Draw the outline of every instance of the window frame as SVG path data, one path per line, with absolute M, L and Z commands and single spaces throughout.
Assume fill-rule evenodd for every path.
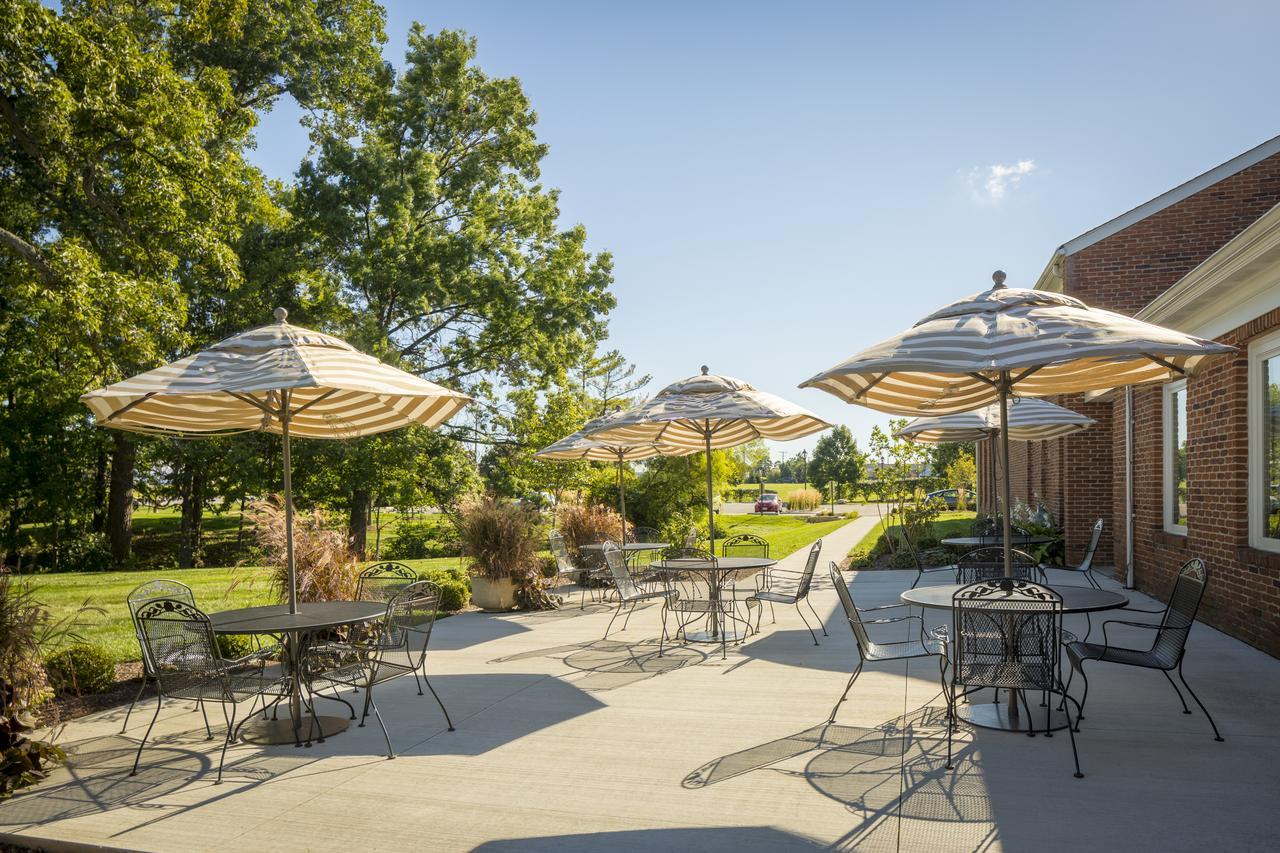
M 1263 363 L 1269 359 L 1280 355 L 1280 330 L 1251 340 L 1248 346 L 1248 379 L 1246 396 L 1248 439 L 1247 479 L 1248 489 L 1247 513 L 1249 547 L 1272 552 L 1280 553 L 1280 538 L 1267 537 L 1265 533 L 1268 514 L 1266 510 L 1268 485 L 1262 475 L 1265 462 L 1264 431 L 1265 408 L 1268 398 L 1263 385 Z
M 1173 411 L 1173 402 L 1178 392 L 1186 392 L 1188 384 L 1186 378 L 1163 385 L 1162 390 L 1162 439 L 1161 443 L 1162 463 L 1162 514 L 1163 528 L 1166 532 L 1183 536 L 1188 536 L 1188 525 L 1177 523 L 1173 505 L 1176 495 L 1177 485 L 1174 481 L 1174 448 L 1172 442 L 1176 418 Z M 1189 476 L 1190 448 L 1189 436 L 1184 436 L 1188 447 L 1188 474 Z M 1189 396 L 1184 394 L 1184 411 Z M 1188 497 L 1190 480 L 1188 476 Z M 1188 507 L 1188 520 L 1190 515 Z

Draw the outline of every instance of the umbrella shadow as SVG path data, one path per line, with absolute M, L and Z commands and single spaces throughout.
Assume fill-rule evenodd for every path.
M 515 853 L 521 851 L 556 853 L 593 853 L 607 849 L 613 853 L 647 853 L 654 850 L 699 851 L 809 851 L 825 849 L 825 844 L 768 826 L 705 826 L 703 827 L 648 829 L 497 840 L 484 843 L 474 849 L 473 853 Z
M 432 633 L 430 647 L 432 651 L 455 651 L 469 648 L 488 642 L 527 632 L 531 629 L 505 614 L 474 612 L 468 612 L 454 615 L 437 623 Z
M 575 687 L 591 692 L 612 690 L 701 663 L 707 659 L 707 654 L 691 647 L 666 644 L 660 654 L 659 640 L 649 639 L 636 642 L 627 642 L 616 640 L 599 640 L 568 644 L 520 653 L 495 659 L 489 663 L 503 663 L 538 658 L 558 659 L 573 670 L 567 677 Z

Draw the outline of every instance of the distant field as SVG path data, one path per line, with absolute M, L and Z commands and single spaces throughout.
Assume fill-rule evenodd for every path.
M 828 522 L 806 523 L 804 517 L 760 515 L 724 515 L 717 518 L 718 527 L 725 529 L 729 535 L 747 533 L 760 536 L 768 541 L 770 546 L 769 556 L 773 558 L 784 557 L 849 523 L 852 519 L 839 518 Z

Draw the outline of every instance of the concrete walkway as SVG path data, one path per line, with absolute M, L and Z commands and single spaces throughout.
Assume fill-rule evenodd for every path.
M 189 704 L 167 705 L 138 777 L 127 776 L 147 715 L 135 715 L 127 735 L 119 735 L 123 708 L 74 722 L 60 737 L 71 753 L 68 764 L 40 787 L 0 805 L 0 830 L 49 849 L 101 847 L 146 850 L 407 850 L 559 851 L 856 849 L 861 850 L 1274 850 L 1280 785 L 1280 662 L 1200 625 L 1192 633 L 1186 675 L 1214 713 L 1227 741 L 1216 744 L 1202 714 L 1185 715 L 1161 674 L 1097 667 L 1078 745 L 1086 779 L 1073 779 L 1067 733 L 1050 738 L 966 730 L 957 735 L 957 770 L 945 771 L 944 707 L 933 661 L 868 665 L 832 728 L 822 726 L 857 657 L 826 571 L 875 521 L 858 519 L 827 538 L 813 599 L 831 635 L 816 648 L 792 607 L 778 607 L 776 625 L 765 615 L 762 633 L 720 659 L 718 647 L 679 646 L 657 657 L 658 609 L 637 610 L 627 630 L 599 640 L 610 614 L 604 606 L 508 616 L 465 614 L 438 623 L 428 664 L 458 729 L 449 733 L 433 700 L 417 695 L 412 680 L 388 683 L 376 694 L 399 757 L 388 762 L 381 733 L 372 722 L 309 748 L 232 746 L 223 785 L 212 784 L 218 755 Z M 915 572 L 875 571 L 847 575 L 860 607 L 894 602 Z

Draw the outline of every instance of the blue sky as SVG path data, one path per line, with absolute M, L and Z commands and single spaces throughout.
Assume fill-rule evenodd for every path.
M 900 330 L 943 303 L 988 286 L 991 270 L 1005 268 L 1012 286 L 1031 286 L 1059 244 L 1279 133 L 1275 104 L 1274 34 L 1280 30 L 1280 3 L 821 3 L 507 2 L 471 0 L 465 3 L 389 3 L 387 58 L 400 67 L 409 24 L 464 29 L 479 39 L 479 62 L 490 75 L 519 76 L 539 116 L 538 134 L 550 147 L 543 183 L 561 189 L 562 221 L 586 225 L 592 248 L 615 254 L 617 308 L 610 321 L 611 343 L 654 379 L 650 391 L 696 372 L 702 363 L 798 402 L 834 423 L 848 423 L 860 440 L 887 417 L 796 384 L 864 347 Z M 264 120 L 253 159 L 273 177 L 292 175 L 309 144 L 294 111 L 285 105 Z M 791 455 L 817 438 L 776 446 Z

